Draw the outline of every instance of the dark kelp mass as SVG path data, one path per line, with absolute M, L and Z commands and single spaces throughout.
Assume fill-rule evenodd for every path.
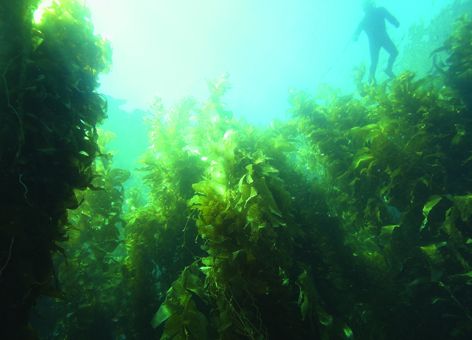
M 41 22 L 35 23 L 32 16 L 39 1 L 5 1 L 0 5 L 1 39 L 0 66 L 2 75 L 0 102 L 0 185 L 2 189 L 0 208 L 0 337 L 20 339 L 30 336 L 27 328 L 30 309 L 39 295 L 58 295 L 58 290 L 51 255 L 61 249 L 57 243 L 66 237 L 64 226 L 67 220 L 67 209 L 79 207 L 73 189 L 86 189 L 91 181 L 93 160 L 98 153 L 96 124 L 105 117 L 105 102 L 95 91 L 98 73 L 107 67 L 109 54 L 103 41 L 95 37 L 86 10 L 76 1 L 63 1 L 44 15 Z
M 0 228 L 0 285 L 2 338 L 35 338 L 28 325 L 30 311 L 40 295 L 50 296 L 35 309 L 34 328 L 45 339 L 469 339 L 472 335 L 472 139 L 471 84 L 472 80 L 471 21 L 465 17 L 456 24 L 454 32 L 437 51 L 443 61 L 434 74 L 419 78 L 407 71 L 392 80 L 373 87 L 362 82 L 363 72 L 359 69 L 356 94 L 342 95 L 334 90 L 320 99 L 300 92 L 291 93 L 291 119 L 261 130 L 235 119 L 223 101 L 229 85 L 224 77 L 209 84 L 210 96 L 204 104 L 188 99 L 168 110 L 157 100 L 149 120 L 149 148 L 142 158 L 143 185 L 134 187 L 124 186 L 131 172 L 114 168 L 111 155 L 105 153 L 108 135 L 97 131 L 96 124 L 105 117 L 105 103 L 95 91 L 98 75 L 110 62 L 106 44 L 94 35 L 87 11 L 73 0 L 54 5 L 37 24 L 31 19 L 36 3 L 20 1 L 2 6 L 2 65 L 0 143 L 2 197 Z

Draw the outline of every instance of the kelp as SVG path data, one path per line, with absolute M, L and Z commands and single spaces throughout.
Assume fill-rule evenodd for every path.
M 64 227 L 67 220 L 67 209 L 77 208 L 78 203 L 73 189 L 86 189 L 90 184 L 93 175 L 92 162 L 98 153 L 96 124 L 105 117 L 105 102 L 96 92 L 98 74 L 106 69 L 109 62 L 108 47 L 102 39 L 94 35 L 87 11 L 77 1 L 63 1 L 53 3 L 40 22 L 35 22 L 32 17 L 39 1 L 18 1 L 2 3 L 0 10 L 2 27 L 0 64 L 2 78 L 0 100 L 0 184 L 2 188 L 0 219 L 0 257 L 1 261 L 0 284 L 0 317 L 2 321 L 1 334 L 5 336 L 26 337 L 29 312 L 37 297 L 54 289 L 55 281 L 51 254 L 61 249 L 56 243 L 66 238 Z
M 320 98 L 302 93 L 292 92 L 292 118 L 262 130 L 235 119 L 223 100 L 229 86 L 226 76 L 209 83 L 209 99 L 202 103 L 188 98 L 169 110 L 157 99 L 148 120 L 150 147 L 142 157 L 141 168 L 145 186 L 123 192 L 122 184 L 128 173 L 113 168 L 104 157 L 88 174 L 99 173 L 86 197 L 67 201 L 79 209 L 69 218 L 73 226 L 81 231 L 70 235 L 69 243 L 72 265 L 60 264 L 58 276 L 71 291 L 66 316 L 55 329 L 62 335 L 95 338 L 113 337 L 179 339 L 287 338 L 302 339 L 416 339 L 431 338 L 468 339 L 471 335 L 471 224 L 472 215 L 471 180 L 472 151 L 470 108 L 454 80 L 467 72 L 467 46 L 468 24 L 465 20 L 442 51 L 450 57 L 450 67 L 435 75 L 419 78 L 409 71 L 376 86 L 362 83 L 362 68 L 357 75 L 358 92 L 345 95 L 333 90 Z M 16 239 L 5 243 L 5 249 L 15 249 Z M 50 289 L 50 295 L 62 291 Z
M 432 73 L 438 75 L 445 66 L 445 61 L 447 55 L 440 52 L 444 43 L 454 32 L 457 22 L 464 14 L 472 12 L 472 1 L 468 0 L 452 0 L 442 4 L 439 12 L 429 20 L 425 21 L 418 21 L 412 24 L 408 30 L 407 34 L 402 38 L 400 51 L 401 50 L 406 52 L 399 54 L 397 64 L 399 68 L 413 70 L 418 76 L 423 77 Z
M 204 290 L 204 281 L 200 272 L 196 264 L 192 264 L 184 269 L 178 279 L 172 285 L 167 292 L 165 301 L 159 308 L 152 321 L 152 327 L 156 328 L 165 322 L 165 326 L 161 339 L 189 338 L 192 339 L 208 339 L 208 333 L 207 331 L 208 323 L 207 319 L 203 313 L 199 311 L 194 299 L 208 299 L 208 296 Z
M 470 111 L 472 108 L 472 101 L 470 97 L 470 89 L 472 86 L 472 48 L 470 42 L 472 38 L 471 33 L 472 23 L 469 17 L 465 14 L 456 24 L 456 26 L 450 37 L 444 42 L 443 46 L 433 52 L 433 54 L 441 52 L 446 54 L 446 58 L 443 66 L 436 65 L 437 68 L 443 75 L 447 84 L 457 91 L 459 97 L 463 100 Z
M 250 338 L 263 338 L 275 329 L 259 328 L 265 313 L 261 312 L 262 300 L 268 304 L 272 296 L 281 298 L 291 292 L 283 286 L 289 283 L 288 271 L 290 267 L 290 229 L 284 217 L 289 212 L 281 210 L 283 201 L 277 202 L 272 192 L 276 190 L 282 200 L 285 193 L 276 174 L 276 170 L 266 162 L 262 155 L 255 159 L 247 159 L 239 180 L 231 185 L 231 181 L 225 181 L 225 173 L 229 170 L 234 174 L 239 173 L 231 168 L 214 170 L 207 180 L 194 184 L 197 194 L 189 203 L 200 213 L 196 223 L 199 233 L 204 242 L 203 248 L 209 254 L 202 259 L 202 267 L 208 282 L 207 288 L 218 303 L 218 311 L 226 318 L 218 321 L 226 327 L 219 327 L 220 337 L 232 336 L 242 334 Z
M 38 311 L 56 322 L 52 329 L 46 330 L 40 328 L 41 322 L 35 322 L 44 337 L 54 333 L 56 337 L 73 339 L 84 338 L 114 338 L 124 335 L 124 330 L 116 325 L 126 325 L 125 300 L 117 300 L 116 295 L 126 295 L 127 291 L 123 284 L 124 254 L 122 232 L 125 222 L 123 218 L 124 194 L 123 184 L 131 176 L 127 170 L 112 168 L 110 155 L 104 155 L 94 164 L 96 176 L 92 183 L 93 187 L 85 191 L 77 193 L 81 203 L 79 209 L 69 212 L 68 233 L 68 240 L 62 243 L 63 253 L 55 256 L 55 264 L 59 285 L 55 301 L 49 301 Z M 101 136 L 107 135 L 101 130 Z
M 196 163 L 201 168 L 200 179 L 192 185 L 194 194 L 188 201 L 192 218 L 197 220 L 189 226 L 197 231 L 195 242 L 203 251 L 191 264 L 187 265 L 167 291 L 166 297 L 155 314 L 152 323 L 153 327 L 160 328 L 164 339 L 188 338 L 240 338 L 263 339 L 277 336 L 301 338 L 312 336 L 341 336 L 350 329 L 339 316 L 333 316 L 328 313 L 313 281 L 317 273 L 311 270 L 311 259 L 304 258 L 301 247 L 313 241 L 316 234 L 303 230 L 312 227 L 313 221 L 305 221 L 307 225 L 297 224 L 294 219 L 296 210 L 292 204 L 296 190 L 289 192 L 285 182 L 302 187 L 297 173 L 289 168 L 294 151 L 293 133 L 297 130 L 292 126 L 262 131 L 253 128 L 231 118 L 222 104 L 223 91 L 217 91 L 213 88 L 210 102 L 217 100 L 220 105 L 203 104 L 201 109 L 194 109 L 193 120 L 181 121 L 179 126 L 180 140 L 172 139 L 172 144 L 179 144 L 179 150 L 171 151 L 168 156 L 175 157 L 175 152 L 180 152 L 178 159 L 183 157 L 181 149 L 200 157 Z M 324 218 L 323 223 L 330 220 L 320 203 L 320 209 L 314 210 Z M 169 145 L 156 154 L 160 158 L 165 159 Z M 171 111 L 166 120 L 171 121 L 175 111 Z M 339 333 L 334 325 L 344 325 Z M 331 226 L 336 227 L 336 221 L 330 221 Z M 163 131 L 162 136 L 166 135 L 170 130 Z M 175 117 L 182 117 L 182 110 Z M 193 133 L 186 133 L 191 126 Z
M 208 138 L 200 138 L 204 143 L 192 142 L 196 150 L 205 149 L 205 143 L 220 145 L 201 154 L 208 162 L 202 179 L 192 186 L 196 194 L 188 201 L 196 214 L 197 240 L 206 254 L 187 267 L 167 292 L 167 296 L 154 316 L 153 326 L 163 329 L 162 338 L 271 338 L 277 335 L 287 337 L 386 339 L 440 337 L 461 339 L 470 336 L 470 239 L 467 227 L 470 216 L 470 140 L 470 113 L 452 83 L 444 86 L 445 77 L 438 75 L 417 79 L 413 73 L 405 72 L 395 79 L 376 86 L 358 83 L 359 95 L 342 95 L 334 91 L 321 101 L 301 93 L 294 93 L 292 99 L 293 120 L 273 130 L 261 131 L 233 124 Z M 206 135 L 212 128 L 210 123 L 201 134 Z M 451 46 L 449 53 L 458 54 Z
M 327 192 L 328 206 L 341 219 L 347 240 L 368 276 L 385 278 L 389 283 L 374 281 L 369 295 L 384 296 L 376 301 L 370 300 L 363 313 L 372 319 L 361 321 L 377 326 L 365 334 L 365 325 L 352 323 L 354 334 L 362 334 L 367 338 L 421 338 L 439 336 L 450 338 L 466 338 L 470 331 L 470 301 L 470 291 L 468 284 L 471 251 L 466 230 L 470 189 L 470 158 L 471 142 L 465 138 L 472 130 L 470 111 L 456 80 L 467 74 L 470 65 L 459 58 L 467 58 L 468 34 L 464 29 L 469 24 L 463 21 L 445 46 L 450 66 L 445 75 L 416 79 L 412 73 L 406 72 L 395 79 L 375 87 L 359 83 L 360 96 L 341 96 L 335 93 L 324 105 L 303 94 L 293 94 L 294 115 L 297 119 L 300 133 L 306 136 L 305 148 L 327 171 L 314 181 L 331 189 Z M 369 309 L 380 311 L 388 301 L 390 312 L 367 313 Z M 410 329 L 403 325 L 416 325 Z M 449 317 L 441 319 L 445 313 Z M 444 87 L 443 78 L 448 85 Z

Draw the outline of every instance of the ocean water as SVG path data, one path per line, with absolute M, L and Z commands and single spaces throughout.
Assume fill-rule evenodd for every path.
M 207 94 L 207 82 L 228 73 L 232 89 L 228 94 L 227 103 L 236 114 L 253 122 L 267 124 L 270 120 L 285 117 L 288 107 L 287 94 L 290 89 L 299 89 L 313 92 L 324 82 L 341 89 L 352 90 L 352 69 L 363 63 L 368 64 L 368 53 L 367 40 L 362 36 L 358 43 L 352 42 L 352 35 L 362 17 L 362 1 L 258 1 L 256 5 L 251 1 L 224 1 L 208 0 L 197 3 L 184 0 L 168 2 L 140 0 L 132 3 L 124 0 L 112 1 L 86 1 L 91 9 L 96 31 L 108 38 L 112 42 L 114 53 L 112 71 L 102 76 L 101 90 L 108 95 L 126 100 L 126 108 L 147 109 L 155 97 L 161 97 L 168 106 L 188 96 L 204 99 Z M 443 0 L 419 0 L 413 5 L 410 1 L 378 2 L 397 16 L 401 24 L 398 30 L 388 24 L 388 32 L 401 50 L 408 41 L 407 35 L 411 28 L 417 25 L 426 24 L 451 2 Z M 399 72 L 412 66 L 399 64 L 397 68 Z
M 23 3 L 36 6 L 29 12 L 32 31 L 22 30 L 23 55 L 7 58 L 19 41 L 0 34 L 0 43 L 7 47 L 0 54 L 0 66 L 4 66 L 1 107 L 4 113 L 0 126 L 1 185 L 7 188 L 0 219 L 0 297 L 7 302 L 0 315 L 10 323 L 0 338 L 79 339 L 466 339 L 472 338 L 472 81 L 472 0 L 365 1 L 189 0 L 58 0 Z M 372 49 L 379 48 L 378 66 L 372 75 Z M 14 12 L 16 7 L 0 5 L 0 13 Z M 12 25 L 2 13 L 0 27 Z M 399 54 L 388 69 L 393 49 Z
M 202 101 L 208 97 L 208 82 L 227 76 L 230 88 L 225 97 L 225 101 L 234 114 L 253 124 L 267 126 L 274 120 L 287 119 L 290 106 L 289 97 L 291 91 L 323 92 L 327 85 L 348 93 L 356 90 L 353 78 L 355 68 L 369 65 L 369 51 L 367 37 L 362 34 L 357 42 L 351 38 L 363 15 L 362 1 L 258 1 L 256 5 L 251 1 L 220 1 L 212 0 L 195 3 L 187 0 L 167 2 L 141 0 L 135 1 L 87 1 L 91 10 L 96 32 L 109 39 L 113 47 L 113 62 L 110 72 L 102 75 L 100 91 L 108 96 L 124 101 L 120 106 L 123 112 L 109 111 L 110 118 L 104 125 L 111 124 L 125 116 L 144 115 L 157 97 L 170 107 L 189 96 Z M 400 52 L 394 71 L 398 73 L 407 70 L 422 72 L 430 71 L 431 61 L 429 54 L 434 48 L 428 46 L 429 51 L 404 53 L 412 47 L 408 35 L 417 27 L 428 24 L 451 2 L 447 0 L 421 0 L 413 5 L 410 1 L 382 2 L 400 22 L 399 29 L 387 24 L 387 29 Z M 427 31 L 419 38 L 439 47 L 451 27 L 445 27 L 441 36 L 431 37 Z M 386 54 L 384 50 L 380 53 L 379 80 L 387 79 L 383 73 L 387 60 Z M 129 148 L 128 139 L 121 140 L 118 133 L 116 141 L 122 150 Z M 437 35 L 442 29 L 435 29 Z

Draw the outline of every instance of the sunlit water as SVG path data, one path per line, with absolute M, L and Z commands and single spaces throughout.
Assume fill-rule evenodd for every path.
M 369 64 L 368 43 L 364 35 L 355 43 L 351 37 L 363 15 L 361 1 L 334 0 L 330 1 L 297 0 L 285 1 L 261 0 L 205 0 L 201 1 L 183 0 L 168 1 L 158 0 L 86 0 L 91 10 L 96 31 L 111 42 L 113 49 L 113 64 L 109 73 L 102 76 L 100 92 L 120 100 L 122 105 L 110 105 L 109 116 L 105 128 L 116 132 L 117 137 L 110 145 L 116 152 L 115 159 L 118 166 L 132 167 L 143 145 L 143 131 L 138 129 L 142 116 L 156 97 L 161 98 L 166 106 L 171 106 L 183 98 L 190 96 L 202 101 L 207 97 L 207 82 L 228 74 L 231 88 L 226 97 L 226 105 L 237 116 L 259 125 L 267 125 L 271 120 L 287 118 L 289 92 L 293 89 L 314 93 L 321 91 L 324 83 L 347 92 L 354 91 L 353 76 L 354 68 Z M 399 0 L 394 2 L 377 2 L 397 17 L 401 24 L 398 29 L 388 24 L 388 31 L 400 52 L 394 71 L 400 72 L 413 66 L 401 62 L 408 51 L 404 50 L 408 33 L 413 25 L 427 24 L 450 0 Z M 386 56 L 381 53 L 378 71 L 380 81 L 386 79 L 382 72 Z M 134 127 L 134 137 L 130 137 L 129 121 Z

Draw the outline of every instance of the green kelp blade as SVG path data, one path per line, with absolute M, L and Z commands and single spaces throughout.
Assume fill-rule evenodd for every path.
M 423 210 L 424 219 L 422 224 L 420 230 L 422 230 L 426 227 L 428 220 L 428 218 L 429 214 L 434 207 L 442 200 L 442 197 L 437 195 L 430 197 L 427 203 L 424 205 Z
M 151 325 L 154 329 L 160 326 L 160 325 L 171 317 L 173 313 L 171 309 L 171 308 L 168 307 L 166 303 L 163 303 L 155 314 L 151 322 Z
M 398 224 L 393 224 L 391 225 L 386 225 L 381 228 L 381 236 L 386 235 L 390 236 L 393 232 L 395 229 L 399 228 L 400 225 Z
M 196 274 L 200 272 L 199 271 L 196 266 L 192 266 L 186 268 L 182 274 L 181 278 L 183 287 L 188 291 L 189 291 L 203 299 L 205 298 L 205 292 L 203 288 L 204 284 L 203 280 Z
M 361 154 L 357 156 L 353 162 L 353 168 L 356 169 L 362 164 L 368 162 L 372 161 L 374 158 L 374 156 L 372 154 L 368 153 L 361 153 Z
M 472 196 L 470 193 L 469 195 L 461 196 L 454 196 L 453 198 L 455 206 L 457 207 L 460 213 L 461 218 L 463 222 L 467 222 L 472 214 Z
M 163 333 L 160 339 L 163 340 L 171 340 L 189 339 L 186 329 L 185 322 L 183 315 L 176 313 L 171 316 L 167 321 L 165 325 Z
M 386 225 L 381 228 L 380 235 L 379 234 L 380 242 L 381 244 L 386 245 L 390 241 L 395 230 L 396 230 L 401 226 L 398 224 L 393 224 L 391 225 Z
M 257 190 L 253 187 L 251 187 L 250 190 L 249 196 L 246 200 L 244 204 L 244 208 L 246 208 L 246 207 L 249 202 L 250 201 L 254 198 L 258 196 Z
M 354 335 L 352 329 L 348 326 L 346 325 L 345 327 L 344 325 L 343 332 L 346 339 L 353 339 L 354 337 Z
M 465 273 L 459 274 L 457 274 L 450 276 L 450 279 L 456 281 L 456 282 L 458 281 L 464 284 L 471 286 L 472 284 L 472 271 L 470 271 Z
M 419 247 L 428 258 L 434 262 L 436 262 L 440 260 L 440 256 L 439 249 L 444 247 L 447 246 L 447 242 L 443 241 L 444 242 L 433 243 L 428 245 L 422 246 Z
M 379 125 L 375 123 L 372 124 L 370 124 L 362 126 L 356 126 L 350 129 L 350 132 L 353 137 L 362 140 L 372 139 L 373 136 L 377 135 L 380 131 Z

